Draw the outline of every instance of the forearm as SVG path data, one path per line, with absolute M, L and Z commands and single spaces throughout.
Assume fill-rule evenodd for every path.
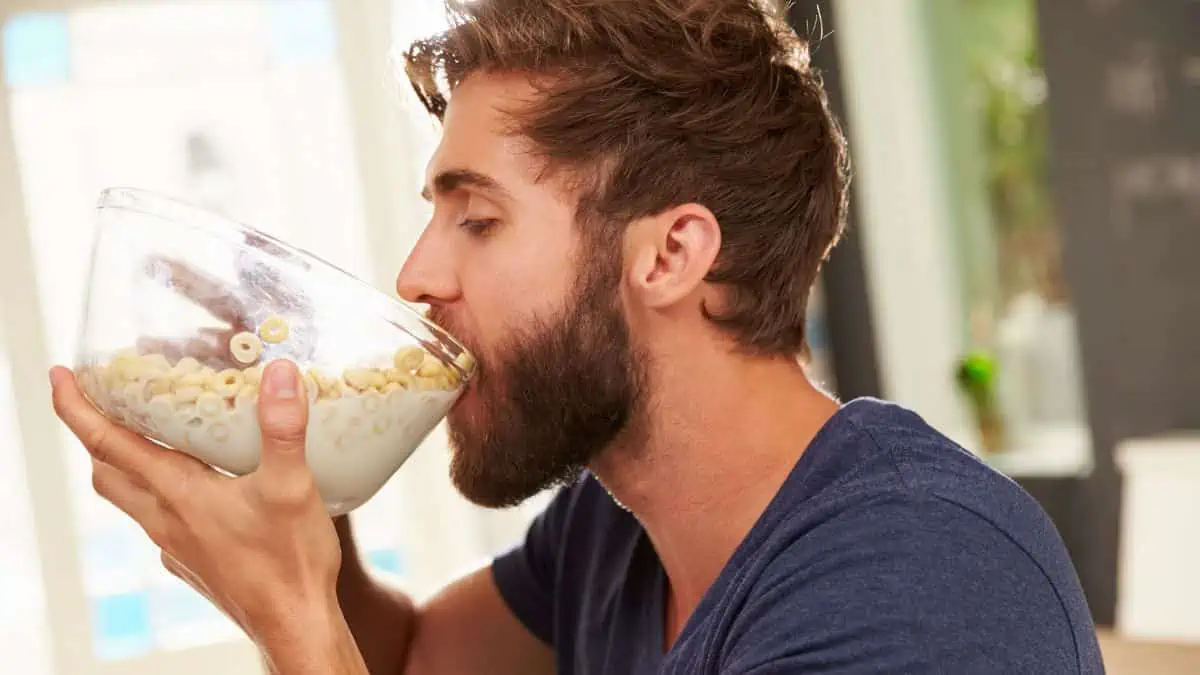
M 342 517 L 334 520 L 343 548 L 343 562 L 338 581 L 337 596 L 347 625 L 371 675 L 403 675 L 414 627 L 416 614 L 412 601 L 402 592 L 388 587 L 371 578 L 360 560 L 354 547 L 348 519 Z
M 286 633 L 281 633 L 266 641 L 262 646 L 265 667 L 270 675 L 368 675 L 369 671 L 347 624 L 340 613 L 335 610 L 324 615 L 318 620 Z

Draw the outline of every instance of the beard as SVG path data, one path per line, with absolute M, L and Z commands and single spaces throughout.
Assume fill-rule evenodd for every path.
M 457 489 L 471 502 L 488 508 L 512 507 L 548 488 L 569 484 L 631 425 L 642 406 L 646 376 L 645 359 L 633 348 L 627 323 L 618 304 L 616 286 L 620 265 L 602 265 L 595 262 L 577 278 L 567 306 L 555 317 L 536 319 L 512 335 L 487 360 L 473 348 L 479 366 L 471 386 L 477 399 L 469 412 L 455 407 L 447 418 L 452 449 L 451 478 Z M 431 319 L 462 341 L 464 337 L 441 319 L 447 319 L 436 305 L 429 313 Z

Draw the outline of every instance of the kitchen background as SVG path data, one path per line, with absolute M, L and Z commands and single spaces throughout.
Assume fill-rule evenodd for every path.
M 1038 496 L 1062 530 L 1111 650 L 1171 641 L 1182 672 L 1200 672 L 1200 658 L 1186 646 L 1200 641 L 1200 549 L 1188 534 L 1200 500 L 1200 264 L 1200 1 L 1185 0 L 838 0 L 794 2 L 788 17 L 815 41 L 814 55 L 847 126 L 856 165 L 852 229 L 817 288 L 812 321 L 814 375 L 841 396 L 882 395 L 910 406 Z M 195 593 L 160 569 L 157 553 L 137 528 L 92 493 L 86 455 L 51 414 L 43 374 L 48 363 L 72 361 L 98 193 L 114 184 L 161 190 L 231 216 L 319 254 L 387 291 L 427 216 L 418 189 L 438 132 L 395 70 L 394 47 L 446 26 L 438 0 L 0 0 L 0 611 L 0 648 L 5 672 L 28 674 L 255 672 L 257 661 L 234 627 Z M 517 539 L 544 499 L 508 512 L 486 512 L 466 504 L 448 485 L 444 436 L 438 431 L 377 498 L 355 514 L 364 550 L 375 569 L 423 596 Z

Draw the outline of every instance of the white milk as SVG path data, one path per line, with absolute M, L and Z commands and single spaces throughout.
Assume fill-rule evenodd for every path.
M 385 484 L 441 420 L 459 396 L 459 390 L 400 389 L 386 394 L 371 391 L 346 393 L 338 399 L 310 397 L 305 456 L 326 506 L 332 516 L 346 513 L 365 503 Z M 93 374 L 84 371 L 79 380 L 85 392 L 105 414 L 138 432 L 230 474 L 243 475 L 256 470 L 261 450 L 261 436 L 257 418 L 257 396 L 241 397 L 210 410 L 198 410 L 196 404 L 168 404 L 163 396 L 148 401 L 135 390 L 111 391 Z

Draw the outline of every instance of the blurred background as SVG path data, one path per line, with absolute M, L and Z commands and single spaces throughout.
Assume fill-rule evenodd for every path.
M 815 42 L 814 56 L 850 136 L 856 170 L 851 232 L 825 270 L 812 305 L 813 374 L 840 397 L 881 396 L 906 404 L 1034 494 L 1054 518 L 1075 561 L 1116 673 L 1200 672 L 1200 549 L 1193 518 L 1200 515 L 1200 100 L 1200 2 L 1190 0 L 829 0 L 794 2 L 788 18 Z M 0 489 L 0 651 L 6 672 L 29 674 L 257 672 L 257 658 L 233 626 L 190 589 L 160 570 L 157 553 L 135 526 L 92 494 L 86 455 L 51 414 L 45 381 L 47 364 L 72 362 L 98 192 L 115 184 L 159 190 L 211 208 L 317 253 L 387 291 L 428 215 L 418 189 L 438 132 L 394 69 L 394 48 L 446 25 L 440 0 L 0 0 Z M 355 514 L 364 553 L 375 568 L 421 597 L 514 541 L 544 500 L 506 512 L 486 512 L 466 504 L 448 485 L 444 434 L 438 431 L 379 496 Z

